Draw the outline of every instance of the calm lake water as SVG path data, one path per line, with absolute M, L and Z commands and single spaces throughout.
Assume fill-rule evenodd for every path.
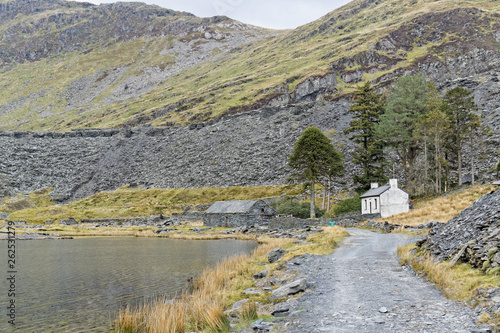
M 174 296 L 187 286 L 187 278 L 198 275 L 205 267 L 212 266 L 226 257 L 251 252 L 257 245 L 253 242 L 230 240 L 206 241 L 192 241 L 151 238 L 88 238 L 84 239 L 62 240 L 16 241 L 17 272 L 16 277 L 16 324 L 14 329 L 7 323 L 6 309 L 9 300 L 7 296 L 8 284 L 6 276 L 2 283 L 0 332 L 104 332 L 108 331 L 120 308 L 128 304 L 138 304 L 145 300 L 162 295 Z M 7 276 L 7 242 L 0 242 L 5 254 L 3 275 Z

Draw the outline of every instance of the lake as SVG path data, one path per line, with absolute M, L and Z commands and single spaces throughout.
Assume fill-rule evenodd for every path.
M 1 301 L 2 313 L 0 324 L 0 332 L 104 332 L 110 330 L 119 310 L 127 304 L 135 305 L 158 296 L 166 295 L 172 298 L 187 286 L 187 278 L 199 275 L 204 268 L 213 266 L 224 258 L 250 252 L 257 246 L 255 242 L 232 240 L 200 241 L 176 240 L 156 238 L 121 238 L 106 237 L 62 240 L 16 241 L 16 322 L 15 329 L 9 324 L 6 309 L 9 303 L 7 272 L 7 242 L 1 242 L 5 255 L 3 274 L 4 275 Z

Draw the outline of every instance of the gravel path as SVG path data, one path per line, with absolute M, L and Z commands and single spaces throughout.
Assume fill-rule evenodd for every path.
M 292 313 L 289 317 L 283 319 L 278 332 L 393 332 L 401 333 L 410 332 L 489 332 L 475 326 L 476 312 L 456 302 L 448 300 L 430 284 L 399 265 L 396 250 L 398 246 L 410 242 L 405 234 L 382 234 L 360 229 L 347 229 L 352 236 L 347 238 L 333 254 L 328 256 L 308 256 L 300 266 L 300 277 L 306 277 L 309 283 L 314 286 L 313 290 L 297 300 L 291 302 L 290 306 Z

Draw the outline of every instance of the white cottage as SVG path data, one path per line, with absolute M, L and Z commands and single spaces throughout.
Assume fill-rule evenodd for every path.
M 368 214 L 379 214 L 383 218 L 403 213 L 409 212 L 409 194 L 398 188 L 397 179 L 389 179 L 389 185 L 380 186 L 380 188 L 377 183 L 371 183 L 371 189 L 360 197 L 361 199 L 361 210 L 363 215 Z

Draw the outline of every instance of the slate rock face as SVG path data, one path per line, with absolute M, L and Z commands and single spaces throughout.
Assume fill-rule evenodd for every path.
M 480 198 L 470 207 L 462 211 L 459 215 L 452 219 L 446 224 L 438 225 L 431 230 L 427 239 L 421 246 L 430 251 L 437 259 L 442 260 L 454 259 L 456 261 L 469 262 L 472 266 L 486 271 L 494 269 L 500 270 L 500 256 L 499 252 L 500 246 L 500 190 L 496 190 Z
M 349 99 L 317 102 L 304 102 L 283 106 L 263 107 L 256 110 L 226 116 L 200 124 L 157 128 L 150 126 L 116 129 L 75 130 L 70 132 L 0 132 L 0 196 L 9 196 L 19 193 L 26 193 L 46 187 L 56 187 L 52 194 L 57 201 L 83 198 L 102 191 L 114 190 L 127 184 L 132 184 L 162 188 L 193 188 L 209 186 L 243 186 L 284 184 L 289 175 L 286 165 L 294 144 L 307 127 L 315 126 L 324 131 L 332 129 L 339 133 L 338 140 L 344 147 L 342 151 L 346 158 L 346 176 L 338 183 L 350 181 L 357 168 L 353 165 L 351 156 L 355 149 L 354 144 L 342 133 L 348 126 L 353 116 L 348 112 L 350 105 Z M 472 91 L 485 123 L 490 125 L 492 135 L 484 139 L 484 149 L 476 169 L 485 171 L 479 176 L 486 180 L 494 173 L 488 172 L 498 161 L 496 153 L 500 140 L 500 95 L 498 91 L 499 73 L 493 70 L 480 75 L 439 83 L 443 90 L 457 85 L 464 86 Z M 329 89 L 335 82 L 332 76 L 305 81 L 300 89 L 300 94 L 295 96 L 300 101 L 307 101 Z M 470 167 L 465 159 L 464 172 L 468 174 Z M 9 111 L 1 109 L 5 106 L 0 106 L 0 113 Z M 468 154 L 467 147 L 463 153 Z
M 149 126 L 124 129 L 96 130 L 77 130 L 65 133 L 49 132 L 0 132 L 0 196 L 9 194 L 30 192 L 41 188 L 55 186 L 55 191 L 51 194 L 61 201 L 86 197 L 100 191 L 113 190 L 127 184 L 164 188 L 188 188 L 210 186 L 230 186 L 273 185 L 285 183 L 288 176 L 286 162 L 295 142 L 306 128 L 315 124 L 323 130 L 333 128 L 340 133 L 350 120 L 347 103 L 338 102 L 323 106 L 307 104 L 285 108 L 267 108 L 247 113 L 229 116 L 194 127 L 167 127 L 157 128 Z

